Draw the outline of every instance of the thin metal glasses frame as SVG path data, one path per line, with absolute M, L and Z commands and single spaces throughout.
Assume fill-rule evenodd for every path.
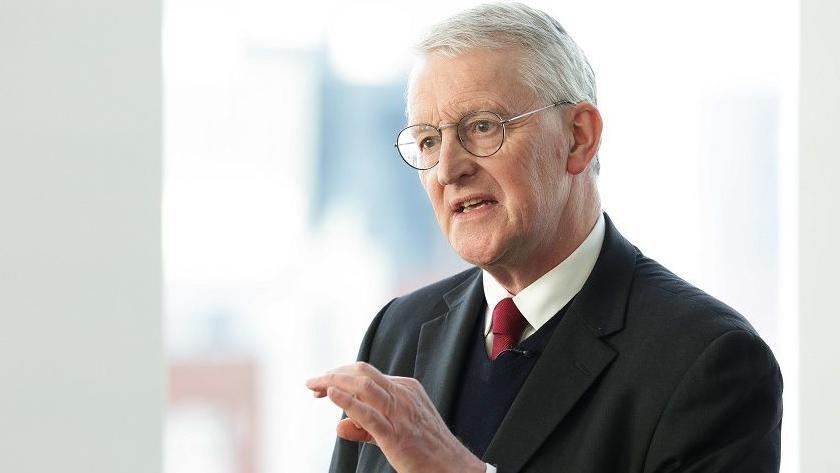
M 488 157 L 493 155 L 500 150 L 504 143 L 506 136 L 506 124 L 527 117 L 536 113 L 562 105 L 572 105 L 576 103 L 568 101 L 558 101 L 537 109 L 522 113 L 506 119 L 502 119 L 497 113 L 489 111 L 479 111 L 471 112 L 465 115 L 457 123 L 446 123 L 436 126 L 426 123 L 421 123 L 407 126 L 397 133 L 397 141 L 394 145 L 404 162 L 412 168 L 420 170 L 427 170 L 432 168 L 439 163 L 439 159 L 427 167 L 417 167 L 409 162 L 400 150 L 400 145 L 412 144 L 415 142 L 399 143 L 399 136 L 407 129 L 417 126 L 426 126 L 437 131 L 441 139 L 443 135 L 442 130 L 453 127 L 459 127 L 466 118 L 482 113 L 488 113 L 497 117 L 502 128 L 502 138 L 498 147 L 491 153 L 484 155 L 480 155 L 470 151 L 465 145 L 459 132 L 457 134 L 460 145 L 470 154 L 477 157 Z

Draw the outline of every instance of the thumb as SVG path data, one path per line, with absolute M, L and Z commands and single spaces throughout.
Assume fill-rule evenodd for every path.
M 359 426 L 356 422 L 349 418 L 344 418 L 337 424 L 336 431 L 337 435 L 342 438 L 347 440 L 361 442 L 366 442 L 376 444 L 374 438 L 364 429 Z

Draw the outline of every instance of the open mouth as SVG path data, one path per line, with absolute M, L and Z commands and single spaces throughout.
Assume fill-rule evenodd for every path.
M 490 205 L 497 203 L 496 201 L 490 200 L 486 200 L 477 198 L 475 199 L 468 200 L 460 204 L 457 208 L 456 213 L 468 213 L 476 210 L 485 206 Z

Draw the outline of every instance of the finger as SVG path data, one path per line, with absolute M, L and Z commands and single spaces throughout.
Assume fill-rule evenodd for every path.
M 371 379 L 385 390 L 389 390 L 391 386 L 391 377 L 382 373 L 382 372 L 375 367 L 365 362 L 357 362 L 347 368 L 354 373 L 356 373 Z
M 385 389 L 389 387 L 390 383 L 389 376 L 385 375 L 375 367 L 365 362 L 360 361 L 352 364 L 343 366 L 329 372 L 330 373 L 339 373 L 363 376 L 371 379 Z
M 415 378 L 410 377 L 394 376 L 386 376 L 391 382 L 395 382 L 404 385 L 413 387 L 419 385 L 419 381 Z
M 336 428 L 336 432 L 339 437 L 347 440 L 361 442 L 366 442 L 375 444 L 375 441 L 372 435 L 361 427 L 353 420 L 349 418 L 345 418 L 339 422 Z
M 370 378 L 385 389 L 390 384 L 389 377 L 385 375 L 375 367 L 365 362 L 356 362 L 349 365 L 345 365 L 329 371 L 324 375 L 312 378 L 306 381 L 306 386 L 312 390 L 318 383 L 319 381 L 332 374 L 345 374 L 358 375 Z
M 356 425 L 367 432 L 375 439 L 380 440 L 389 434 L 388 429 L 389 424 L 386 418 L 378 411 L 364 402 L 354 397 L 350 394 L 338 388 L 332 386 L 328 388 L 328 395 L 331 401 L 343 409 L 349 418 L 355 421 Z
M 428 397 L 425 390 L 424 386 L 415 378 L 407 377 L 391 376 L 387 376 L 392 383 L 406 388 L 413 392 L 420 394 L 424 398 Z
M 354 365 L 345 365 L 338 368 L 331 370 L 327 371 L 325 374 L 308 379 L 305 383 L 306 387 L 314 391 L 326 391 L 326 386 L 324 386 L 324 381 L 329 378 L 330 375 L 338 373 L 345 373 L 352 372 Z
M 334 372 L 318 378 L 314 379 L 310 387 L 316 394 L 320 391 L 325 391 L 331 387 L 335 387 L 356 397 L 369 404 L 379 411 L 384 411 L 389 408 L 389 404 L 391 400 L 391 396 L 385 389 L 370 378 L 359 375 Z

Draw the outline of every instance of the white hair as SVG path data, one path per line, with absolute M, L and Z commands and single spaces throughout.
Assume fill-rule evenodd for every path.
M 457 56 L 471 49 L 501 49 L 515 47 L 521 49 L 525 55 L 521 70 L 523 81 L 537 96 L 548 102 L 564 101 L 597 103 L 595 79 L 593 71 L 583 52 L 556 19 L 543 12 L 520 3 L 490 3 L 477 6 L 459 13 L 432 27 L 415 47 L 422 55 L 437 54 L 452 57 Z M 597 176 L 600 166 L 597 154 L 590 165 L 590 171 Z

